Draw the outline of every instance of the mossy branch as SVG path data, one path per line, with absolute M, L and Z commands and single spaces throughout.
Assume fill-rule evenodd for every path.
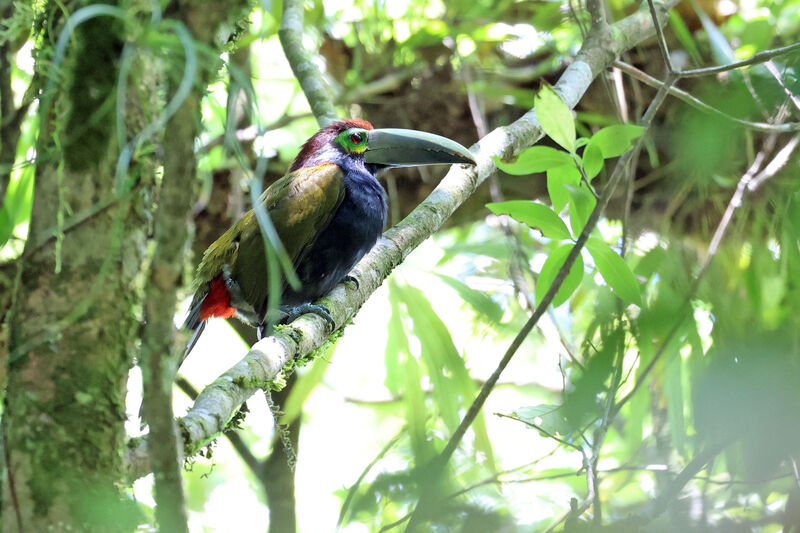
M 314 114 L 322 127 L 338 119 L 338 115 L 321 73 L 304 47 L 303 42 L 304 5 L 302 0 L 284 0 L 283 9 L 282 25 L 278 33 L 281 44 L 287 59 L 305 95 Z
M 351 273 L 358 283 L 342 283 L 320 301 L 330 310 L 338 329 L 349 321 L 395 267 L 422 242 L 435 232 L 496 168 L 491 157 L 512 158 L 541 138 L 543 133 L 534 111 L 530 110 L 513 123 L 496 129 L 470 148 L 478 166 L 455 165 L 426 200 L 397 225 L 386 232 L 376 245 L 358 264 Z M 203 391 L 189 412 L 180 421 L 187 455 L 191 455 L 222 432 L 240 405 L 260 388 L 269 388 L 285 365 L 298 358 L 305 357 L 325 343 L 331 333 L 325 321 L 318 316 L 309 314 L 301 317 L 275 334 L 256 343 L 242 360 L 227 371 Z M 597 75 L 611 64 L 619 54 L 654 34 L 654 28 L 648 12 L 644 9 L 610 26 L 600 35 L 591 35 L 574 62 L 568 67 L 555 87 L 569 107 L 574 107 Z M 136 444 L 128 451 L 132 477 L 138 477 L 149 472 L 141 444 Z M 662 14 L 676 2 L 672 0 L 662 5 Z M 314 111 L 317 117 L 324 117 L 326 113 Z

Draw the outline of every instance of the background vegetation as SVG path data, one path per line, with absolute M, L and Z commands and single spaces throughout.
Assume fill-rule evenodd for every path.
M 800 1 L 762 0 L 639 5 L 625 0 L 570 2 L 491 1 L 293 2 L 129 2 L 119 3 L 0 1 L 0 343 L 3 414 L 2 531 L 307 531 L 796 531 L 800 527 L 800 160 L 795 152 L 800 136 Z M 340 327 L 372 292 L 350 324 L 329 342 L 322 322 L 308 317 L 281 331 L 277 369 L 294 353 L 300 358 L 277 377 L 241 364 L 193 405 L 195 394 L 246 355 L 256 335 L 240 324 L 212 323 L 186 365 L 172 406 L 173 365 L 186 339 L 174 331 L 186 308 L 192 270 L 204 248 L 250 206 L 250 198 L 287 171 L 299 145 L 332 115 L 364 117 L 379 127 L 405 127 L 434 132 L 477 147 L 478 169 L 451 171 L 423 208 L 406 218 L 438 185 L 446 168 L 394 170 L 385 178 L 393 225 L 404 220 L 356 271 L 360 286 L 339 288 L 328 302 Z M 138 428 L 143 381 L 150 430 Z M 251 353 L 246 361 L 273 361 L 274 354 Z M 147 452 L 140 434 L 157 444 Z

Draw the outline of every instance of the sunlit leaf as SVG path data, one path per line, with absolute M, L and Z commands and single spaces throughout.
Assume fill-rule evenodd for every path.
M 576 136 L 574 120 L 571 111 L 551 86 L 544 84 L 534 99 L 534 104 L 538 120 L 547 134 L 558 144 L 571 153 L 575 153 L 575 146 Z
M 590 181 L 599 174 L 603 167 L 604 163 L 603 153 L 598 143 L 590 141 L 583 153 L 583 167 L 588 179 Z
M 433 309 L 429 301 L 421 291 L 413 287 L 396 285 L 402 292 L 402 299 L 406 305 L 409 317 L 413 323 L 413 332 L 419 341 L 421 348 L 421 359 L 424 363 L 433 386 L 431 393 L 445 423 L 450 431 L 455 431 L 460 421 L 460 413 L 474 397 L 475 385 L 453 342 L 449 330 Z M 475 448 L 484 454 L 488 466 L 491 470 L 495 469 L 492 449 L 486 428 L 484 416 L 479 415 L 472 426 L 475 436 Z
M 385 386 L 394 394 L 401 394 L 404 383 L 404 376 L 399 359 L 411 353 L 408 343 L 408 337 L 403 324 L 403 312 L 401 308 L 399 291 L 393 278 L 389 278 L 388 287 L 388 297 L 391 308 L 390 320 L 387 325 L 388 335 L 384 357 L 386 370 L 385 379 Z
M 524 175 L 535 173 L 543 172 L 556 167 L 573 164 L 571 156 L 566 152 L 547 146 L 534 145 L 520 153 L 516 160 L 510 162 L 506 162 L 497 157 L 493 158 L 499 169 L 509 174 L 516 175 Z
M 6 243 L 11 236 L 13 231 L 13 227 L 12 225 L 5 206 L 0 207 L 0 249 Z
M 676 357 L 671 359 L 667 365 L 664 383 L 664 395 L 667 407 L 667 413 L 670 425 L 670 432 L 676 450 L 680 453 L 685 452 L 686 436 L 681 370 L 682 362 L 681 357 Z
M 702 58 L 692 33 L 687 26 L 678 10 L 670 10 L 669 15 L 670 27 L 685 50 L 688 52 L 695 64 L 702 64 Z
M 7 215 L 13 228 L 15 226 L 30 219 L 33 198 L 34 166 L 28 166 L 20 172 L 17 179 L 12 179 L 6 191 L 3 203 L 7 211 Z
M 487 208 L 497 215 L 507 214 L 518 221 L 540 230 L 545 237 L 558 240 L 565 239 L 570 239 L 571 235 L 566 225 L 551 208 L 543 204 L 537 202 L 521 200 L 513 200 L 504 202 L 487 204 Z
M 537 305 L 541 302 L 547 292 L 550 288 L 573 246 L 574 245 L 562 245 L 549 255 L 542 268 L 537 281 L 535 294 Z M 553 300 L 553 307 L 557 307 L 566 302 L 571 295 L 579 286 L 584 274 L 584 265 L 582 257 L 578 254 L 565 279 Z
M 593 258 L 600 273 L 608 284 L 623 301 L 641 306 L 641 295 L 639 285 L 633 273 L 625 261 L 604 242 L 598 238 L 590 237 L 587 242 L 586 246 Z
M 607 158 L 617 157 L 629 150 L 632 146 L 632 141 L 642 135 L 644 127 L 632 124 L 619 124 L 603 128 L 594 134 L 591 139 L 587 148 L 593 145 L 600 149 L 603 158 Z
M 566 185 L 576 187 L 580 184 L 581 176 L 580 172 L 571 161 L 570 164 L 553 168 L 547 170 L 547 187 L 548 191 L 554 211 L 558 214 L 567 204 L 570 197 L 570 193 Z
M 581 183 L 578 187 L 566 186 L 570 193 L 571 200 L 569 204 L 570 225 L 571 225 L 573 234 L 577 236 L 581 233 L 596 204 L 596 198 L 588 190 L 585 184 Z
M 503 315 L 503 309 L 498 303 L 494 301 L 484 292 L 473 289 L 463 282 L 455 278 L 437 273 L 438 277 L 457 292 L 459 296 L 481 316 L 492 323 L 499 323 Z

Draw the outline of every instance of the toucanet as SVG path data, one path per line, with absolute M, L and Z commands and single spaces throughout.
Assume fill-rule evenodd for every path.
M 284 283 L 280 301 L 284 321 L 289 321 L 306 312 L 316 312 L 333 326 L 333 321 L 327 309 L 312 302 L 327 293 L 346 277 L 349 271 L 375 244 L 387 221 L 387 196 L 377 177 L 388 168 L 455 163 L 475 165 L 475 161 L 467 149 L 455 141 L 433 134 L 407 129 L 374 129 L 366 120 L 352 119 L 333 123 L 323 128 L 305 142 L 287 174 L 267 188 L 260 197 L 291 260 L 300 282 L 299 290 Z M 254 212 L 250 210 L 207 248 L 196 272 L 194 295 L 185 324 L 185 328 L 197 330 L 184 355 L 188 355 L 208 319 L 236 317 L 264 332 L 269 292 L 266 256 L 261 231 Z

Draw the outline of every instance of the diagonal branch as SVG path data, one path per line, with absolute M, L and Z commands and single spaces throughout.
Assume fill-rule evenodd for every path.
M 322 127 L 337 120 L 338 116 L 323 78 L 312 58 L 303 46 L 304 3 L 300 0 L 284 0 L 283 9 L 282 25 L 278 33 L 283 50 L 316 118 Z
M 512 158 L 539 140 L 543 134 L 534 111 L 530 110 L 510 125 L 495 129 L 471 148 L 477 162 L 477 167 L 453 166 L 434 191 L 408 216 L 385 234 L 351 273 L 359 282 L 341 284 L 319 301 L 329 309 L 338 328 L 347 323 L 371 294 L 398 264 L 422 242 L 435 232 L 496 168 L 491 157 Z M 180 420 L 187 454 L 192 454 L 221 433 L 237 408 L 261 386 L 268 386 L 286 364 L 296 359 L 305 357 L 324 343 L 330 335 L 325 321 L 314 315 L 304 315 L 275 334 L 256 343 L 244 359 L 227 371 L 201 393 L 191 410 Z M 597 75 L 609 66 L 619 54 L 654 34 L 653 24 L 646 9 L 640 11 L 612 25 L 601 35 L 590 35 L 581 52 L 563 74 L 556 87 L 567 106 L 574 107 Z M 142 459 L 141 444 L 135 443 L 128 452 L 132 477 L 138 477 L 147 473 L 147 464 Z M 663 16 L 676 0 L 668 0 L 667 4 L 659 4 Z M 320 108 L 312 96 L 308 96 L 314 110 Z

